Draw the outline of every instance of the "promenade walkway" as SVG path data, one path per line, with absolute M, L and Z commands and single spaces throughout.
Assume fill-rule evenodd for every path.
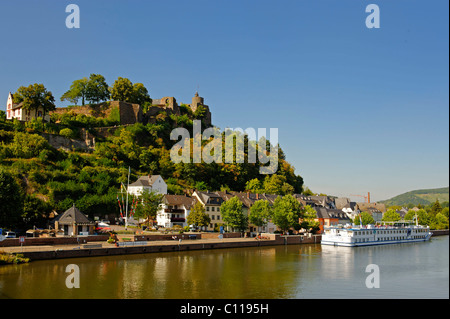
M 67 244 L 69 245 L 52 245 L 30 246 L 26 246 L 0 247 L 0 251 L 7 253 L 20 253 L 33 252 L 56 251 L 85 249 L 116 248 L 115 244 L 110 244 L 106 242 L 91 242 L 91 243 L 75 245 Z M 150 246 L 168 246 L 177 245 L 184 246 L 182 245 L 203 244 L 230 243 L 237 243 L 256 242 L 256 238 L 237 238 L 211 239 L 182 240 L 181 241 L 175 240 L 165 240 L 128 242 L 122 243 L 125 247 Z

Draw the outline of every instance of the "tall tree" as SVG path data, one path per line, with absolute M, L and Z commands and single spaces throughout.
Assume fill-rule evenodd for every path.
M 309 205 L 306 205 L 303 209 L 303 215 L 302 220 L 300 224 L 300 227 L 305 229 L 309 231 L 309 232 L 316 233 L 320 228 L 320 224 L 317 220 L 316 222 L 317 214 L 314 208 Z
M 23 208 L 24 198 L 22 190 L 18 184 L 17 184 L 12 175 L 8 173 L 2 169 L 0 169 L 0 201 L 1 205 L 0 214 L 0 228 L 14 228 L 18 226 L 22 220 L 21 216 L 23 212 Z
M 432 206 L 430 212 L 430 214 L 434 217 L 443 210 L 442 209 L 442 208 L 438 199 L 437 198 L 435 202 Z
M 264 192 L 270 194 L 285 195 L 294 193 L 295 190 L 293 186 L 286 182 L 286 177 L 282 175 L 275 174 L 271 175 L 272 176 L 267 175 L 264 180 L 263 184 Z
M 127 78 L 125 78 L 119 77 L 114 83 L 112 87 L 111 88 L 111 99 L 115 101 L 119 101 L 130 102 L 133 97 L 133 85 L 131 81 Z
M 133 84 L 128 78 L 119 77 L 114 83 L 111 89 L 111 99 L 114 100 L 140 104 L 141 105 L 151 102 L 151 99 L 149 95 L 148 91 L 142 83 L 137 83 Z
M 264 190 L 262 186 L 260 181 L 256 178 L 255 178 L 246 182 L 246 187 L 245 187 L 247 191 L 251 191 L 250 192 L 259 194 L 264 192 Z
M 147 225 L 150 226 L 150 221 L 156 219 L 157 212 L 160 204 L 162 203 L 163 195 L 156 192 L 145 190 L 137 199 L 138 203 L 136 208 L 135 215 L 137 218 L 147 219 Z
M 354 221 L 352 222 L 356 225 L 360 225 L 362 220 L 362 224 L 365 225 L 374 224 L 375 222 L 374 217 L 373 219 L 372 215 L 367 212 L 362 212 L 360 215 L 360 216 L 355 217 Z
M 109 99 L 110 95 L 108 84 L 107 84 L 105 79 L 102 75 L 98 74 L 91 74 L 87 83 L 86 88 L 86 92 L 85 96 L 87 100 L 91 101 L 93 103 L 98 103 L 101 101 L 105 101 Z
M 85 100 L 87 88 L 88 80 L 89 82 L 88 78 L 84 77 L 84 78 L 77 80 L 73 81 L 73 82 L 69 90 L 62 95 L 61 100 L 62 101 L 66 100 L 76 105 L 80 97 L 82 100 L 82 105 L 85 105 Z
M 152 99 L 151 99 L 147 89 L 145 87 L 142 83 L 134 83 L 133 86 L 132 103 L 136 103 L 142 105 L 146 103 L 151 103 Z
M 274 203 L 273 208 L 272 220 L 274 224 L 278 226 L 284 233 L 291 227 L 298 227 L 299 223 L 299 219 L 303 217 L 303 212 L 300 203 L 291 195 L 287 195 L 283 197 L 278 196 Z
M 55 109 L 55 100 L 52 94 L 52 92 L 47 90 L 43 84 L 39 84 L 35 83 L 27 87 L 23 86 L 19 87 L 17 91 L 13 95 L 14 103 L 23 103 L 23 108 L 30 111 L 35 110 L 35 117 L 37 117 L 39 108 L 42 108 L 44 117 L 46 113 Z
M 270 203 L 266 200 L 258 200 L 251 206 L 249 216 L 249 222 L 259 227 L 259 228 L 266 225 L 271 217 L 272 211 L 272 209 Z
M 417 219 L 417 223 L 421 225 L 428 225 L 430 219 L 427 213 L 424 209 L 420 209 L 416 211 L 411 209 L 410 209 L 403 219 L 413 221 L 415 222 Z
M 205 227 L 209 225 L 210 221 L 210 217 L 206 214 L 204 206 L 199 202 L 196 202 L 194 206 L 192 208 L 187 218 L 187 222 L 189 225 L 193 225 L 197 227 Z
M 391 222 L 398 221 L 402 218 L 401 217 L 395 210 L 391 209 L 389 209 L 383 214 L 382 221 L 389 221 Z
M 221 207 L 220 209 L 223 221 L 229 226 L 236 229 L 240 230 L 242 232 L 246 230 L 248 226 L 248 219 L 243 212 L 242 203 L 237 196 L 232 198 L 222 203 Z

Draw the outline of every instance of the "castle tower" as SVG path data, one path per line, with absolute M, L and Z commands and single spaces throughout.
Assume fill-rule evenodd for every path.
M 204 105 L 204 98 L 199 96 L 198 92 L 196 92 L 194 98 L 193 96 L 192 101 L 191 108 L 194 113 L 196 111 L 198 106 L 200 105 Z

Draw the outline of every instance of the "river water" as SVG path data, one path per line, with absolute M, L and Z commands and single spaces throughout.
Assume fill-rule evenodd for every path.
M 311 298 L 315 299 L 382 298 L 449 298 L 449 236 L 439 236 L 427 242 L 353 248 L 325 246 L 317 244 L 225 249 L 142 254 L 138 255 L 99 257 L 42 261 L 35 261 L 28 264 L 0 266 L 0 298 L 74 298 L 179 299 L 294 299 Z M 79 270 L 79 288 L 67 288 L 66 279 L 74 275 L 66 271 L 66 266 L 76 264 Z M 377 271 L 372 268 L 366 273 L 367 265 L 376 265 Z M 367 282 L 379 285 L 368 289 Z

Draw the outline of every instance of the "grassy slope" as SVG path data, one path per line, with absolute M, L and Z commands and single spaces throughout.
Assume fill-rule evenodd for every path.
M 389 206 L 398 205 L 403 206 L 411 203 L 416 205 L 418 204 L 427 205 L 434 202 L 438 199 L 441 203 L 445 201 L 449 201 L 449 187 L 443 187 L 445 188 L 428 189 L 416 190 L 404 193 L 387 200 L 381 202 Z

